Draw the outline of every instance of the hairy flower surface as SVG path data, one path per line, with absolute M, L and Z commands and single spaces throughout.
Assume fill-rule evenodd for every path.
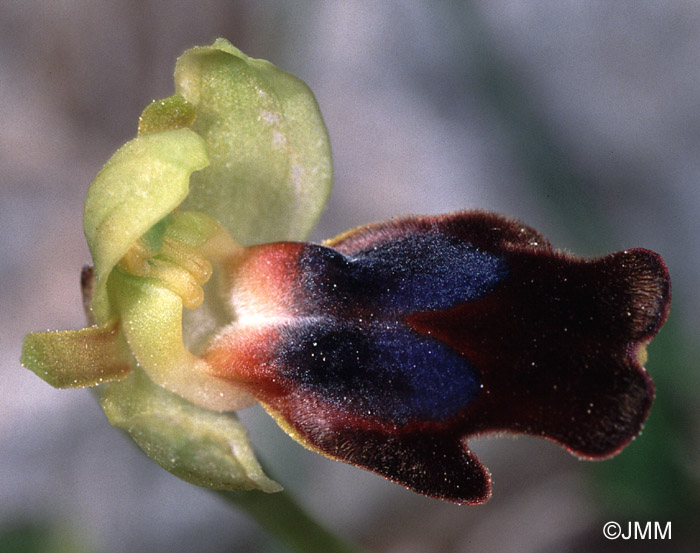
M 640 431 L 653 400 L 654 386 L 644 368 L 647 344 L 666 321 L 670 302 L 670 280 L 661 256 L 644 249 L 627 250 L 589 261 L 555 251 L 539 232 L 513 219 L 471 210 L 437 217 L 410 217 L 354 229 L 321 245 L 301 242 L 315 224 L 331 187 L 331 160 L 326 131 L 312 95 L 302 82 L 263 61 L 250 59 L 221 39 L 211 46 L 189 50 L 177 61 L 175 96 L 151 104 L 142 114 L 137 137 L 118 150 L 97 176 L 87 196 L 83 223 L 95 266 L 82 274 L 91 327 L 82 330 L 30 334 L 25 341 L 22 363 L 56 387 L 100 386 L 102 405 L 111 423 L 125 429 L 157 463 L 188 481 L 213 488 L 279 490 L 279 486 L 264 475 L 234 411 L 259 401 L 293 438 L 323 455 L 369 469 L 420 493 L 463 503 L 482 503 L 491 493 L 491 476 L 469 449 L 468 438 L 495 432 L 527 433 L 556 441 L 581 458 L 603 458 L 617 453 Z

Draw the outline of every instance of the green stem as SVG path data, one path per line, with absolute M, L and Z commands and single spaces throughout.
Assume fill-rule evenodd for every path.
M 232 492 L 220 491 L 219 495 L 228 502 L 244 510 L 264 528 L 292 551 L 300 553 L 360 553 L 361 550 L 345 542 L 323 527 L 299 506 L 290 495 L 284 491 L 271 494 L 255 491 Z

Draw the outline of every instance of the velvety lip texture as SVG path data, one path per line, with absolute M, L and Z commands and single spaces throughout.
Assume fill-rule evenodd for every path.
M 211 343 L 204 357 L 218 376 L 233 381 L 258 399 L 296 440 L 326 456 L 369 469 L 422 494 L 465 503 L 483 503 L 491 493 L 490 474 L 468 448 L 469 437 L 495 432 L 523 433 L 552 439 L 583 459 L 615 455 L 640 431 L 654 398 L 654 385 L 643 367 L 646 345 L 666 321 L 670 302 L 670 279 L 659 254 L 636 248 L 589 261 L 556 251 L 541 234 L 517 221 L 485 212 L 462 212 L 438 217 L 413 217 L 362 227 L 321 245 L 286 242 L 252 246 L 230 263 L 229 298 L 236 320 Z

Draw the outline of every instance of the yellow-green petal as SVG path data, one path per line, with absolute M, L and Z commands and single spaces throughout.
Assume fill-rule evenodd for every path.
M 176 94 L 167 98 L 159 100 L 155 100 L 144 109 L 139 119 L 138 130 L 139 135 L 147 134 L 190 127 L 194 121 L 196 116 L 196 110 L 194 106 L 188 102 L 180 94 Z
M 246 244 L 285 240 L 305 239 L 316 223 L 327 200 L 332 184 L 332 166 L 328 136 L 313 94 L 302 81 L 265 61 L 249 58 L 222 38 L 210 46 L 190 49 L 179 58 L 175 72 L 176 91 L 196 107 L 197 117 L 191 128 L 205 139 L 211 162 L 209 167 L 193 176 L 191 191 L 182 208 L 205 212 L 220 222 L 239 243 Z
M 105 290 L 106 278 L 113 268 L 139 238 L 182 202 L 188 193 L 191 172 L 202 169 L 209 163 L 204 141 L 189 128 L 158 133 L 142 135 L 130 141 L 117 151 L 97 175 L 88 192 L 84 212 L 84 229 L 95 267 L 96 285 L 91 306 L 98 322 L 106 322 L 112 315 Z
M 130 275 L 117 267 L 113 271 L 109 279 L 110 299 L 120 313 L 123 322 L 122 329 L 134 357 L 155 383 L 203 408 L 219 411 L 235 410 L 254 404 L 254 399 L 242 392 L 231 382 L 211 375 L 207 363 L 189 352 L 184 346 L 182 332 L 182 299 L 174 292 L 155 279 Z
M 266 492 L 281 491 L 281 486 L 266 476 L 254 455 L 246 430 L 234 414 L 216 413 L 202 409 L 153 384 L 144 373 L 136 368 L 128 379 L 108 386 L 101 399 L 102 406 L 111 424 L 127 431 L 142 449 L 162 467 L 184 480 L 203 487 L 222 490 L 244 490 L 259 489 Z
M 93 386 L 108 382 L 125 378 L 131 369 L 131 359 L 118 332 L 118 321 L 111 321 L 103 325 L 77 330 L 29 333 L 24 339 L 21 360 L 22 365 L 53 386 L 59 388 L 73 388 Z

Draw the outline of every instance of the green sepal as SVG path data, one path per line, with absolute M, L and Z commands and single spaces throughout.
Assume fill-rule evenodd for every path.
M 151 133 L 190 127 L 196 118 L 196 110 L 194 106 L 188 102 L 179 94 L 174 95 L 160 100 L 155 100 L 144 109 L 139 119 L 138 130 L 138 135 L 151 134 Z
M 191 192 L 182 208 L 206 213 L 221 223 L 236 241 L 244 245 L 281 240 L 301 240 L 306 238 L 319 218 L 332 187 L 332 167 L 329 140 L 319 109 L 311 91 L 302 81 L 265 61 L 248 57 L 225 40 L 219 39 L 211 46 L 192 48 L 179 57 L 175 71 L 175 90 L 196 107 L 197 117 L 191 128 L 206 140 L 211 166 L 192 176 Z
M 98 322 L 106 322 L 112 315 L 105 288 L 107 277 L 113 268 L 137 240 L 179 205 L 188 194 L 191 173 L 201 169 L 209 163 L 205 143 L 197 134 L 187 128 L 140 136 L 130 141 L 117 151 L 97 175 L 88 192 L 84 210 L 84 229 L 95 267 L 96 283 L 91 307 Z
M 100 326 L 93 326 L 79 330 L 40 332 L 31 333 L 25 336 L 20 363 L 51 385 L 58 388 L 76 388 L 93 386 L 125 378 L 131 369 L 132 361 L 122 337 L 118 331 L 118 321 L 112 321 Z
M 219 490 L 248 490 L 257 489 L 270 493 L 280 491 L 281 486 L 266 476 L 255 456 L 245 429 L 234 413 L 216 413 L 202 409 L 152 383 L 140 369 L 135 369 L 128 379 L 108 386 L 101 398 L 102 407 L 111 424 L 127 431 L 142 449 L 162 467 L 180 478 L 196 485 Z

